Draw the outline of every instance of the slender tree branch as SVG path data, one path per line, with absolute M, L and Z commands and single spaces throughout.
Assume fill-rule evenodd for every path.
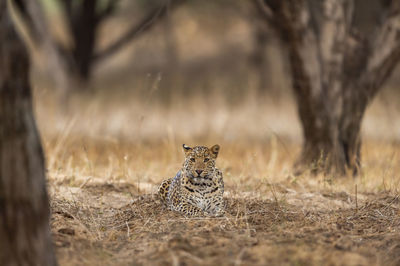
M 129 30 L 113 43 L 108 46 L 101 51 L 97 53 L 93 56 L 94 61 L 98 62 L 103 60 L 109 57 L 118 51 L 132 40 L 152 28 L 162 18 L 167 15 L 169 10 L 178 6 L 185 2 L 187 0 L 173 0 L 170 5 L 168 3 L 161 7 L 156 8 L 150 11 L 147 16 L 144 17 L 139 23 L 132 25 Z
M 15 3 L 27 29 L 30 38 L 34 41 L 34 45 L 40 47 L 47 54 L 47 58 L 50 62 L 48 67 L 60 92 L 65 93 L 68 89 L 67 67 L 64 59 L 58 48 L 56 42 L 49 33 L 48 25 L 41 4 L 36 0 L 16 0 Z
M 261 0 L 253 0 L 252 2 L 256 9 L 259 13 L 269 24 L 273 24 L 274 18 L 274 14 L 270 8 L 265 1 Z
M 400 60 L 400 1 L 392 0 L 382 24 L 378 32 L 378 34 L 371 46 L 371 51 L 370 58 L 367 65 L 367 70 L 363 79 L 369 90 L 370 98 L 374 95 L 391 74 L 397 64 Z

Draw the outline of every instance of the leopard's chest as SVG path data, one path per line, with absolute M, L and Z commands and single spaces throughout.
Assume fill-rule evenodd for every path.
M 216 200 L 218 188 L 214 182 L 197 182 L 194 180 L 190 180 L 193 182 L 183 182 L 181 187 L 183 196 L 186 197 L 187 201 L 196 206 L 204 210 L 208 210 L 208 209 L 212 208 L 214 201 Z

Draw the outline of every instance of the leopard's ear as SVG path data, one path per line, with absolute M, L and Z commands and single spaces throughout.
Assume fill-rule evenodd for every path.
M 221 147 L 217 144 L 218 145 L 215 145 L 210 148 L 211 154 L 211 155 L 214 159 L 217 158 L 220 148 Z
M 192 151 L 192 148 L 188 146 L 185 144 L 183 144 L 183 149 L 185 153 L 186 154 L 191 151 Z

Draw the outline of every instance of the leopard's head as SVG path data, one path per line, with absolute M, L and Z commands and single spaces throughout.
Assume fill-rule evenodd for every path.
M 183 143 L 183 148 L 185 155 L 185 159 L 183 169 L 189 177 L 194 178 L 206 178 L 214 174 L 215 168 L 215 162 L 218 155 L 220 149 L 220 145 L 215 145 L 210 148 L 203 146 L 197 146 L 192 148 L 184 144 Z

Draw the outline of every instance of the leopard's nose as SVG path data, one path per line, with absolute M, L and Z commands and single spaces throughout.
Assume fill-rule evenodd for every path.
M 196 173 L 199 175 L 204 171 L 202 170 L 196 170 Z

